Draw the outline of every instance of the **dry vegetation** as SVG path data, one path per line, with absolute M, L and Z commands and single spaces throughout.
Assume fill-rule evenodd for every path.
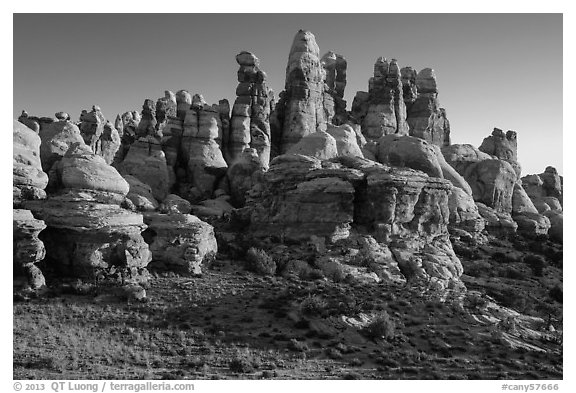
M 496 325 L 475 318 L 491 299 L 526 314 L 542 317 L 558 330 L 562 330 L 562 249 L 549 243 L 516 240 L 512 243 L 499 241 L 477 249 L 461 243 L 455 247 L 463 262 L 466 273 L 463 279 L 470 291 L 465 298 L 441 302 L 433 293 L 422 293 L 421 289 L 388 284 L 365 285 L 346 281 L 336 282 L 315 276 L 303 278 L 296 276 L 282 277 L 269 274 L 272 262 L 255 250 L 248 264 L 252 273 L 242 261 L 216 260 L 201 278 L 153 273 L 146 302 L 129 301 L 88 286 L 70 293 L 55 290 L 40 297 L 28 299 L 16 298 L 14 306 L 14 379 L 142 379 L 310 379 L 562 379 L 562 336 L 558 332 L 549 339 L 529 342 L 546 352 L 511 347 L 503 338 L 517 327 L 514 318 Z

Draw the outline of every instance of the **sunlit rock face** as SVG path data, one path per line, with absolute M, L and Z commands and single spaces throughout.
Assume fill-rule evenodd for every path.
M 320 236 L 335 244 L 346 239 L 358 231 L 367 231 L 379 242 L 389 247 L 402 272 L 411 279 L 435 278 L 442 286 L 458 285 L 462 269 L 460 262 L 453 252 L 449 239 L 448 227 L 449 217 L 449 196 L 453 187 L 448 180 L 430 177 L 421 172 L 409 169 L 393 168 L 359 157 L 344 156 L 326 160 L 299 154 L 286 154 L 275 158 L 271 163 L 270 170 L 263 175 L 261 183 L 252 189 L 246 206 L 237 213 L 247 224 L 251 234 L 257 237 L 272 237 L 285 240 L 302 241 L 314 236 Z

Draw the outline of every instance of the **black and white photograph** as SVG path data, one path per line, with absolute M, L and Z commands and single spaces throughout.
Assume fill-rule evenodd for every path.
M 563 251 L 564 163 L 563 118 L 565 22 L 563 12 L 387 13 L 385 9 L 310 13 L 294 5 L 290 14 L 247 9 L 244 13 L 178 12 L 176 4 L 141 4 L 131 12 L 115 13 L 114 8 L 47 12 L 12 12 L 13 218 L 13 280 L 11 337 L 4 337 L 7 348 L 12 342 L 12 391 L 211 391 L 211 380 L 250 380 L 255 384 L 240 389 L 271 389 L 257 381 L 281 381 L 378 380 L 367 391 L 402 390 L 385 383 L 413 380 L 480 380 L 496 382 L 483 391 L 566 391 L 564 367 Z M 316 391 L 332 385 L 314 384 L 300 389 Z

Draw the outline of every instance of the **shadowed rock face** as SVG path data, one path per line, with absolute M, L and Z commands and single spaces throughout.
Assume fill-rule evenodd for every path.
M 233 206 L 240 207 L 245 206 L 246 197 L 253 186 L 258 183 L 265 170 L 256 150 L 248 148 L 242 152 L 228 169 L 226 178 Z
M 244 149 L 250 147 L 256 149 L 263 165 L 267 168 L 270 158 L 271 134 L 269 121 L 270 115 L 270 106 L 273 94 L 266 84 L 266 75 L 259 67 L 259 59 L 250 52 L 243 51 L 235 57 L 240 67 L 238 71 L 238 78 L 239 84 L 236 91 L 237 97 L 232 110 L 230 135 L 225 152 L 228 163 L 233 163 Z
M 343 98 L 346 85 L 346 77 L 347 61 L 342 55 L 329 51 L 320 59 L 326 76 L 324 87 L 325 87 L 323 103 L 327 122 L 336 125 L 340 125 L 345 123 L 349 117 L 346 111 L 346 102 Z

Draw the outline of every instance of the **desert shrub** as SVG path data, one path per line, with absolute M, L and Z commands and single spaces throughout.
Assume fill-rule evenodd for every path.
M 472 293 L 465 297 L 465 306 L 470 309 L 474 311 L 479 311 L 483 310 L 486 306 L 488 302 L 485 298 L 478 294 Z
M 525 256 L 523 261 L 531 268 L 534 276 L 540 277 L 543 275 L 543 271 L 546 264 L 545 260 L 541 256 L 533 255 L 529 255 Z
M 396 327 L 394 321 L 390 317 L 386 311 L 384 311 L 375 317 L 376 318 L 366 326 L 363 329 L 363 334 L 369 338 L 374 339 L 379 338 L 383 338 L 388 339 L 394 337 Z
M 497 252 L 492 255 L 492 259 L 497 262 L 502 263 L 507 263 L 512 262 L 515 260 L 512 258 L 507 254 L 503 252 Z
M 336 262 L 334 263 L 329 263 L 322 266 L 321 270 L 326 278 L 338 283 L 344 281 L 346 274 L 341 264 Z
M 301 260 L 297 259 L 294 259 L 287 262 L 284 266 L 282 270 L 282 276 L 286 276 L 295 275 L 299 278 L 303 280 L 312 280 L 324 278 L 324 274 L 321 270 L 312 268 L 306 261 Z
M 318 316 L 323 314 L 326 311 L 328 303 L 325 300 L 318 296 L 309 296 L 303 300 L 300 304 L 300 311 L 303 315 L 310 316 Z
M 258 274 L 263 275 L 274 275 L 276 272 L 276 264 L 272 257 L 271 257 L 263 250 L 252 247 L 246 252 L 246 269 Z
M 288 349 L 289 349 L 296 352 L 307 352 L 310 350 L 309 349 L 308 345 L 304 342 L 299 341 L 295 339 L 291 339 L 288 344 Z
M 555 266 L 561 268 L 562 266 L 563 255 L 563 251 L 561 250 L 557 250 L 553 247 L 546 247 L 543 253 L 546 258 Z
M 478 277 L 489 276 L 492 270 L 492 266 L 490 263 L 483 261 L 477 261 L 475 262 L 468 262 L 464 264 L 464 274 L 473 277 Z
M 512 316 L 509 316 L 502 320 L 498 323 L 498 327 L 502 330 L 506 332 L 514 332 L 516 331 L 517 323 L 516 319 Z
M 563 291 L 562 287 L 558 284 L 557 284 L 552 288 L 550 289 L 549 294 L 552 299 L 560 303 L 563 303 Z
M 502 277 L 518 280 L 524 280 L 527 278 L 525 274 L 523 272 L 516 268 L 509 266 L 507 267 L 499 270 L 499 276 Z
M 229 368 L 232 372 L 241 373 L 250 373 L 254 372 L 256 368 L 260 367 L 260 360 L 247 350 L 237 350 L 234 356 L 229 363 Z
M 490 288 L 487 290 L 487 294 L 493 297 L 500 304 L 506 307 L 513 308 L 519 311 L 524 311 L 531 302 L 530 300 L 526 298 L 526 293 L 517 289 L 511 287 L 507 287 L 507 288 L 500 290 L 494 288 Z
M 454 252 L 460 257 L 466 258 L 471 260 L 475 260 L 479 258 L 480 254 L 478 250 L 477 249 L 472 247 L 468 247 L 458 243 L 454 243 L 453 246 Z

